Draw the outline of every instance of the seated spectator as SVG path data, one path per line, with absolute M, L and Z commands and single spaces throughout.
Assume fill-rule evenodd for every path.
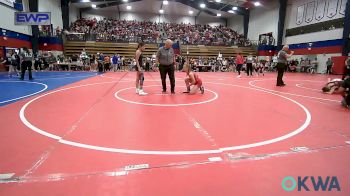
M 155 23 L 146 21 L 142 22 L 131 21 L 112 19 L 103 19 L 98 21 L 96 18 L 91 19 L 81 18 L 74 22 L 70 26 L 70 31 L 74 33 L 91 34 L 96 34 L 96 40 L 101 41 L 116 41 L 137 42 L 142 40 L 147 43 L 156 43 L 161 37 L 160 30 L 164 29 L 163 37 L 169 38 L 175 40 L 188 44 L 222 45 L 228 45 L 251 46 L 250 41 L 244 38 L 245 37 L 232 29 L 221 25 L 215 27 L 208 25 L 194 25 L 182 23 L 181 24 L 171 23 Z

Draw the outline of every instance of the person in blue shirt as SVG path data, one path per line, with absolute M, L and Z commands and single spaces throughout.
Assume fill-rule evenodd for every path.
M 117 55 L 115 55 L 117 54 L 113 55 L 112 60 L 113 70 L 115 73 L 118 69 L 118 63 L 119 59 Z

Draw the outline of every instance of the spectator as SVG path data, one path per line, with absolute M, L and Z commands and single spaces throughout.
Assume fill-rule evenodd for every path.
M 24 47 L 22 52 L 21 55 L 22 59 L 21 70 L 21 75 L 20 79 L 23 80 L 24 80 L 25 71 L 28 70 L 29 74 L 29 80 L 33 80 L 32 75 L 32 68 L 33 54 L 27 49 L 29 48 Z
M 81 18 L 71 24 L 70 31 L 78 33 L 89 34 L 96 34 L 96 39 L 99 41 L 118 41 L 135 42 L 142 41 L 146 43 L 156 43 L 161 38 L 161 29 L 164 29 L 163 37 L 167 36 L 169 39 L 176 40 L 182 43 L 191 44 L 218 45 L 227 45 L 252 46 L 249 40 L 245 39 L 243 35 L 239 34 L 231 28 L 228 28 L 221 25 L 213 27 L 208 25 L 195 25 L 180 23 L 182 24 L 168 23 L 155 23 L 146 21 L 142 22 L 131 21 L 112 19 L 105 19 L 99 21 L 95 18 L 91 19 Z
M 334 63 L 333 62 L 331 59 L 332 58 L 328 58 L 327 62 L 326 63 L 327 68 L 326 73 L 327 74 L 331 74 L 332 72 L 332 68 Z

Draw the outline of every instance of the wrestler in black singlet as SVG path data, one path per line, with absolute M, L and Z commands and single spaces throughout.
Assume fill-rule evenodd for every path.
M 140 66 L 143 71 L 143 54 L 141 53 L 138 60 Z M 140 71 L 142 70 L 138 70 L 138 66 L 137 65 L 135 69 L 137 70 L 135 71 Z

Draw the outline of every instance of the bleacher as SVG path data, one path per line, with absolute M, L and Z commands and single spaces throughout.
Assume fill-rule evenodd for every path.
M 131 58 L 135 56 L 135 52 L 137 48 L 137 44 L 135 43 L 118 43 L 96 42 L 92 42 L 72 41 L 67 41 L 64 45 L 64 52 L 66 56 L 71 56 L 75 54 L 79 55 L 85 47 L 87 54 L 93 54 L 102 53 L 106 55 L 109 55 L 118 54 L 127 58 Z M 157 52 L 158 48 L 157 44 L 147 44 L 144 53 L 145 56 L 151 56 L 152 54 Z
M 214 57 L 214 58 L 218 56 L 219 52 L 222 54 L 224 58 L 226 58 L 234 56 L 239 52 L 241 52 L 243 56 L 246 56 L 251 53 L 254 55 L 257 55 L 257 52 L 251 47 L 239 47 L 219 46 L 209 46 L 197 45 L 199 46 L 191 45 L 182 45 L 181 47 L 181 51 L 183 55 L 184 55 L 190 56 L 188 57 L 198 58 L 199 56 L 204 57 Z M 188 55 L 187 54 L 187 50 L 188 51 Z
M 101 53 L 108 55 L 118 54 L 127 58 L 131 58 L 134 57 L 137 46 L 137 43 L 117 43 L 95 42 L 69 41 L 66 41 L 64 45 L 64 51 L 66 56 L 71 56 L 75 54 L 79 55 L 84 48 L 88 54 L 92 54 Z M 256 56 L 257 52 L 251 47 L 239 47 L 217 46 L 209 46 L 197 45 L 199 46 L 191 45 L 181 45 L 181 53 L 186 56 L 195 58 L 202 57 L 217 57 L 219 52 L 226 58 L 234 56 L 240 51 L 245 57 L 250 53 Z M 157 52 L 158 48 L 158 44 L 146 44 L 146 49 L 144 52 L 144 56 L 152 56 L 152 54 Z M 188 50 L 188 55 L 186 54 Z

